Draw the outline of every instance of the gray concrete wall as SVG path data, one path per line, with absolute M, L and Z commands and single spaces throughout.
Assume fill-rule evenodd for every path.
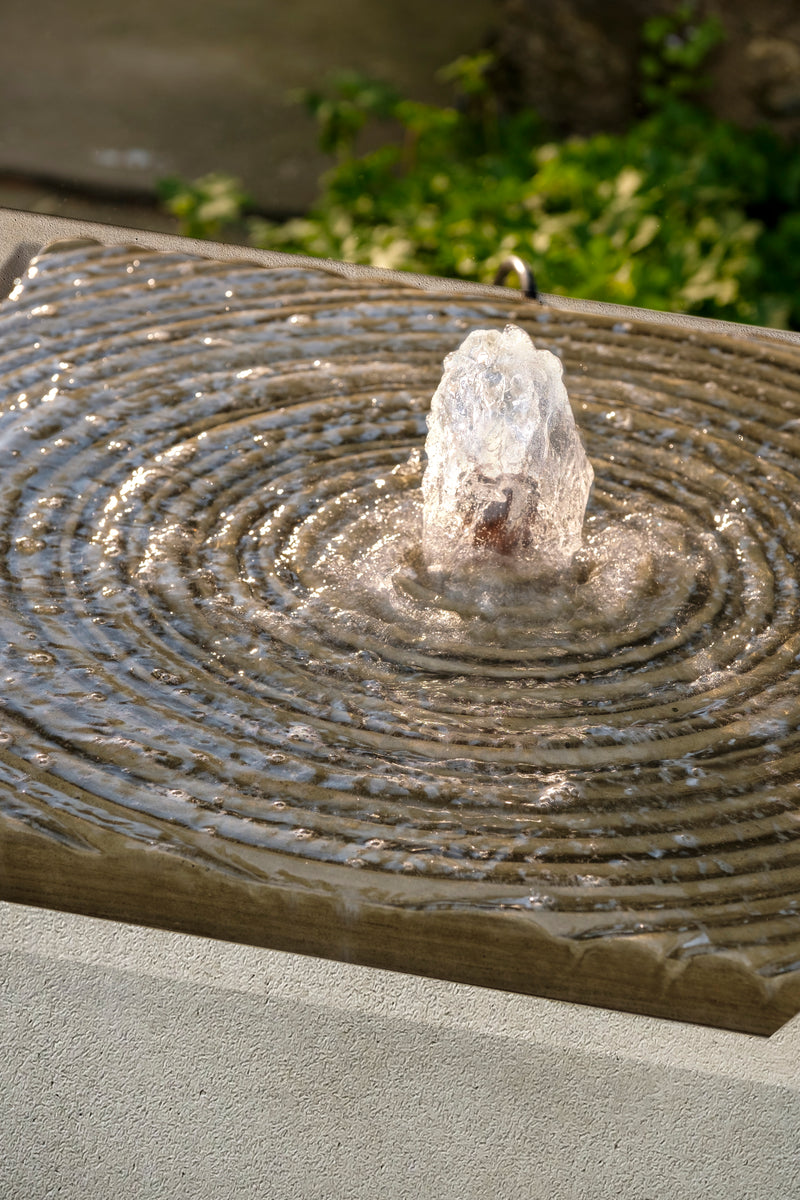
M 315 152 L 315 127 L 299 108 L 287 105 L 288 90 L 317 85 L 331 69 L 353 68 L 396 84 L 416 99 L 432 99 L 445 94 L 434 78 L 436 70 L 456 57 L 480 49 L 493 19 L 493 0 L 448 0 L 434 4 L 421 0 L 339 0 L 335 5 L 323 0 L 209 0 L 145 0 L 124 6 L 92 0 L 41 0 L 35 5 L 5 5 L 0 42 L 0 172 L 14 170 L 115 187 L 147 188 L 159 177 L 175 173 L 190 178 L 216 169 L 238 175 L 261 204 L 274 211 L 303 209 L 315 194 L 317 175 L 328 162 Z
M 5 1200 L 108 1200 L 109 1196 L 197 1200 L 239 1198 L 378 1200 L 413 1197 L 447 1200 L 703 1200 L 788 1200 L 800 1192 L 797 1134 L 800 1127 L 800 1021 L 792 1022 L 769 1040 L 472 988 L 4 904 L 0 906 L 0 1126 L 0 1195 Z

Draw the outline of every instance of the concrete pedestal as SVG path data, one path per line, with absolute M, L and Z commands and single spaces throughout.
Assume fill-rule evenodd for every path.
M 442 1200 L 702 1200 L 786 1200 L 800 1193 L 800 1018 L 767 1039 L 446 983 L 8 904 L 0 904 L 0 1128 L 0 1195 L 5 1200 L 140 1198 L 350 1200 L 414 1197 Z

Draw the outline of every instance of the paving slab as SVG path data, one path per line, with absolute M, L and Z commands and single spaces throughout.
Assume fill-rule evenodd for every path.
M 294 4 L 245 0 L 199 5 L 188 0 L 145 1 L 125 8 L 84 0 L 65 5 L 58 0 L 45 0 L 35 6 L 13 5 L 4 15 L 0 60 L 0 100 L 5 115 L 0 135 L 0 169 L 100 186 L 147 190 L 161 177 L 174 174 L 190 178 L 215 170 L 240 176 L 260 206 L 274 213 L 301 211 L 314 198 L 319 173 L 328 163 L 315 149 L 315 126 L 298 106 L 287 103 L 288 91 L 316 85 L 332 70 L 351 68 L 390 81 L 417 99 L 441 99 L 445 92 L 435 79 L 435 70 L 459 56 L 482 47 L 494 14 L 491 0 L 468 0 L 431 6 L 423 0 L 391 0 L 374 6 L 359 0 L 341 0 L 334 8 L 323 0 L 302 0 Z

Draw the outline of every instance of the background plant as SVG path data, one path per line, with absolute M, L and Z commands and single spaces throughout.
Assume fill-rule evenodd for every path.
M 645 22 L 642 31 L 643 52 L 640 59 L 641 83 L 641 98 L 645 105 L 655 109 L 674 99 L 697 99 L 710 85 L 710 79 L 702 72 L 712 50 L 724 39 L 724 28 L 718 17 L 713 16 L 701 21 L 696 20 L 696 5 L 687 1 L 679 5 L 673 12 L 656 15 Z
M 259 246 L 440 275 L 491 281 L 500 260 L 513 252 L 530 261 L 545 291 L 800 329 L 800 293 L 795 265 L 800 249 L 800 155 L 766 130 L 744 131 L 712 116 L 700 103 L 704 66 L 723 33 L 717 21 L 696 22 L 692 6 L 684 4 L 672 14 L 647 21 L 643 31 L 641 99 L 644 115 L 623 133 L 553 141 L 532 110 L 502 111 L 491 80 L 498 67 L 489 53 L 462 58 L 440 73 L 453 91 L 452 104 L 440 106 L 409 101 L 384 85 L 349 72 L 335 76 L 327 88 L 298 97 L 318 123 L 320 145 L 337 159 L 323 179 L 320 198 L 307 216 L 279 223 L 254 218 L 250 237 Z M 361 132 L 376 121 L 386 132 L 386 142 L 375 151 L 358 152 Z M 202 209 L 191 210 L 196 233 Z
M 174 177 L 161 180 L 158 186 L 158 194 L 162 204 L 169 213 L 179 219 L 182 235 L 204 239 L 214 239 L 231 226 L 241 223 L 245 207 L 249 204 L 249 198 L 236 178 L 222 173 L 210 173 L 190 182 Z

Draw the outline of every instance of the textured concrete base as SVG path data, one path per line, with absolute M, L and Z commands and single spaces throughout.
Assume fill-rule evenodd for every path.
M 800 1018 L 767 1039 L 484 990 L 0 903 L 0 1126 L 4 1131 L 0 1184 L 2 1200 L 105 1200 L 111 1196 L 325 1200 L 419 1196 L 448 1200 L 587 1200 L 698 1200 L 709 1197 L 785 1200 L 800 1190 L 796 1144 L 800 1113 Z

